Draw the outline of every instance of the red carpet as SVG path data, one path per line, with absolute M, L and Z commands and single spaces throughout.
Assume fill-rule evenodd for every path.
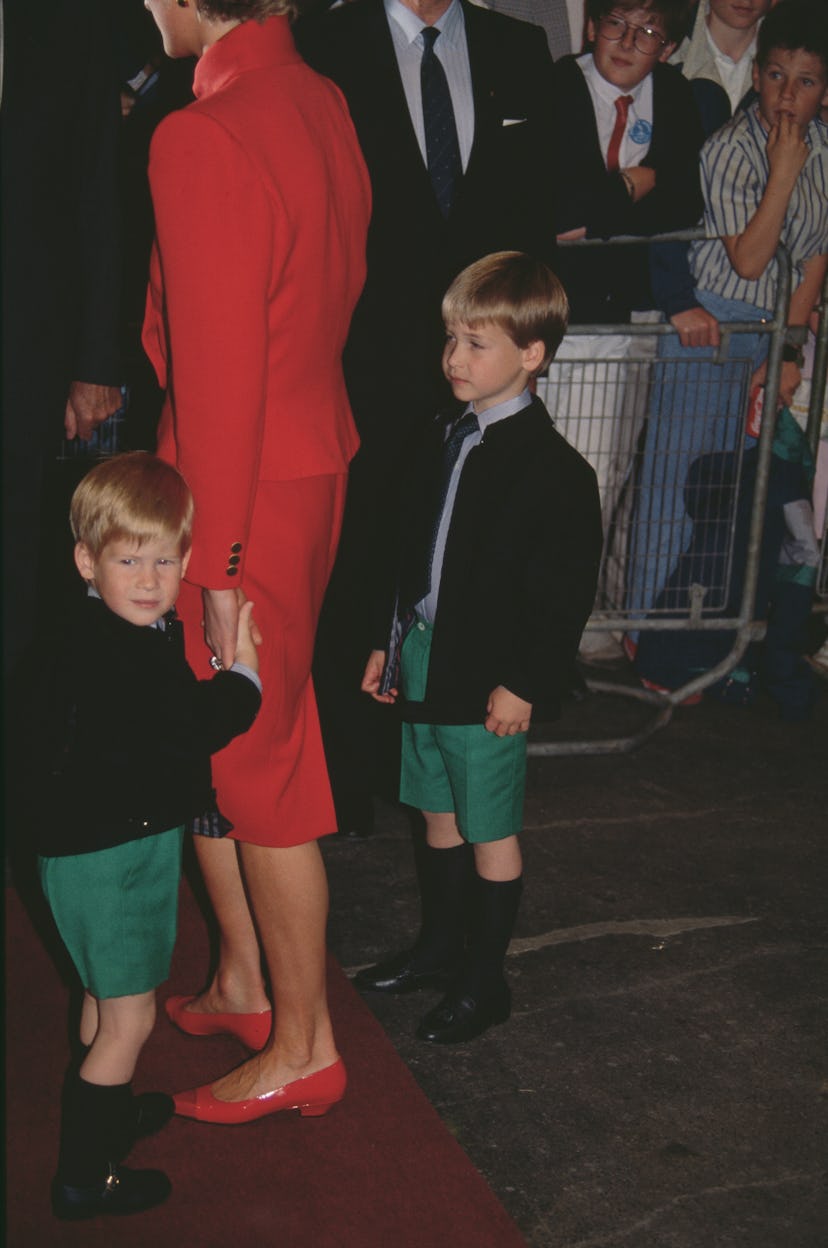
M 52 1217 L 47 1196 L 57 1147 L 57 1101 L 68 1052 L 66 1022 L 68 992 L 16 894 L 7 888 L 7 1242 L 15 1248 L 42 1248 L 46 1245 L 224 1248 L 234 1244 L 286 1248 L 526 1248 L 518 1229 L 433 1110 L 373 1016 L 334 963 L 329 970 L 331 1008 L 350 1081 L 346 1099 L 322 1119 L 301 1119 L 297 1114 L 280 1114 L 243 1127 L 216 1127 L 175 1119 L 159 1136 L 136 1145 L 129 1164 L 159 1166 L 171 1176 L 174 1194 L 161 1208 L 128 1218 L 62 1224 Z M 140 1062 L 135 1088 L 173 1090 L 206 1082 L 242 1060 L 245 1052 L 230 1038 L 191 1039 L 176 1032 L 159 1012 L 159 1020 Z M 182 891 L 180 935 L 170 981 L 158 996 L 193 990 L 203 979 L 206 963 L 205 929 L 188 885 Z

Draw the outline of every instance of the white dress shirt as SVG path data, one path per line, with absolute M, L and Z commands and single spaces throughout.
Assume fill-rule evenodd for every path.
M 592 100 L 601 151 L 605 162 L 617 115 L 614 101 L 623 95 L 632 95 L 632 101 L 628 113 L 626 127 L 619 154 L 619 164 L 622 169 L 638 166 L 648 152 L 652 136 L 653 116 L 653 98 L 652 77 L 649 73 L 637 86 L 629 90 L 623 90 L 605 80 L 595 66 L 592 54 L 588 53 L 578 58 L 577 64 L 584 75 Z

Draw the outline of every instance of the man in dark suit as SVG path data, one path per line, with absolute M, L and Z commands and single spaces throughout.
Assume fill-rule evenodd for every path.
M 297 45 L 311 65 L 334 80 L 346 96 L 371 177 L 374 209 L 368 240 L 368 277 L 354 316 L 345 355 L 346 380 L 362 446 L 353 464 L 340 552 L 320 625 L 315 678 L 341 831 L 367 831 L 370 825 L 369 791 L 396 791 L 393 769 L 398 752 L 386 718 L 372 725 L 376 708 L 358 693 L 368 633 L 363 617 L 377 560 L 382 559 L 399 471 L 417 431 L 448 397 L 440 369 L 443 329 L 440 318 L 441 297 L 454 276 L 470 262 L 493 251 L 513 248 L 550 260 L 554 249 L 553 174 L 546 156 L 551 147 L 553 69 L 544 31 L 460 0 L 358 0 L 298 26 Z M 449 195 L 437 185 L 428 154 L 431 103 L 422 92 L 429 55 L 424 27 L 438 30 L 433 50 L 451 97 L 450 142 L 456 142 L 459 163 Z
M 110 26 L 111 6 L 104 0 L 6 0 L 3 4 L 2 195 L 2 246 L 3 626 L 6 825 L 21 832 L 27 799 L 15 688 L 29 678 L 49 640 L 41 634 L 63 629 L 65 598 L 73 591 L 68 506 L 71 479 L 56 462 L 63 435 L 85 439 L 121 405 L 119 351 L 120 236 L 118 198 L 119 90 Z
M 3 294 L 3 342 L 4 672 L 8 676 L 23 653 L 37 617 L 38 567 L 64 534 L 68 554 L 67 499 L 58 516 L 48 514 L 45 475 L 57 456 L 63 433 L 85 439 L 121 405 L 118 337 L 121 257 L 118 194 L 119 97 L 109 7 L 104 0 L 46 0 L 33 6 L 25 0 L 5 0 L 2 136 Z M 53 569 L 43 579 L 54 595 Z

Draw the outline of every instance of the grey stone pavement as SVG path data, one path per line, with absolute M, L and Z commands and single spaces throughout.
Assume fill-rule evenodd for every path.
M 507 966 L 515 1002 L 511 1020 L 467 1045 L 432 1047 L 415 1040 L 414 1028 L 434 996 L 365 997 L 431 1102 L 517 1222 L 531 1248 L 828 1248 L 828 1055 L 826 1051 L 828 980 L 828 685 L 808 724 L 784 724 L 768 702 L 747 710 L 709 702 L 677 711 L 671 723 L 631 755 L 531 759 L 523 846 L 527 887 Z M 350 971 L 404 945 L 416 930 L 417 896 L 409 819 L 401 808 L 380 804 L 376 835 L 360 842 L 331 837 L 324 843 L 332 894 L 330 945 L 343 966 Z M 553 733 L 568 740 L 613 737 L 642 723 L 649 711 L 628 699 L 593 695 L 570 711 Z

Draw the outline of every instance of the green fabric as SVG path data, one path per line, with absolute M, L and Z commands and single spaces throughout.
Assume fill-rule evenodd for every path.
M 85 988 L 98 999 L 141 994 L 155 988 L 167 978 L 176 934 L 178 898 L 184 829 L 178 828 L 100 851 L 76 855 L 38 858 L 41 883 L 60 933 Z
M 421 810 L 437 813 L 452 812 L 462 836 L 470 843 L 492 842 L 517 834 L 522 828 L 526 773 L 526 733 L 503 737 L 487 731 L 482 724 L 456 725 L 403 724 L 400 800 Z M 424 700 L 432 633 L 431 626 L 417 623 L 406 637 L 401 654 L 401 685 L 406 698 L 413 701 Z

